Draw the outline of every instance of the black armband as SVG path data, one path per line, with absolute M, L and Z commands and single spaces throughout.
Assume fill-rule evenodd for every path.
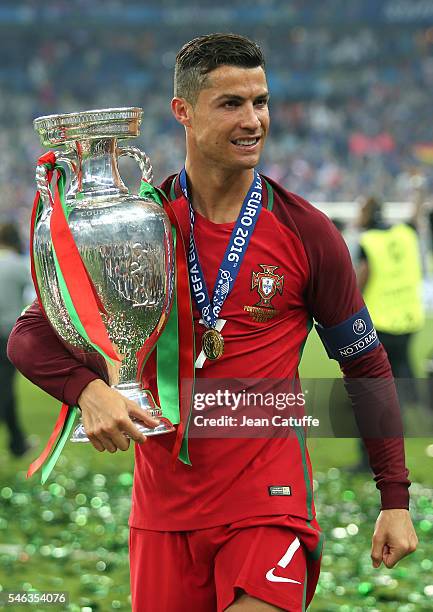
M 341 363 L 368 353 L 380 344 L 366 305 L 361 310 L 345 321 L 333 327 L 325 328 L 321 324 L 316 324 L 315 326 L 329 357 Z

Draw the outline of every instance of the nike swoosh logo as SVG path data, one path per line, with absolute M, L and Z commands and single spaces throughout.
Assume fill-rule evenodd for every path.
M 301 584 L 301 582 L 291 579 L 279 576 L 274 575 L 273 571 L 277 568 L 273 568 L 269 570 L 268 571 L 266 575 L 266 579 L 271 582 L 281 582 L 292 583 Z
M 297 550 L 300 548 L 300 541 L 296 536 L 294 540 L 290 545 L 281 559 L 278 561 L 277 566 L 281 567 L 284 569 L 288 566 Z M 284 582 L 289 583 L 302 584 L 299 581 L 275 575 L 273 571 L 277 568 L 273 566 L 266 574 L 266 579 L 271 582 Z

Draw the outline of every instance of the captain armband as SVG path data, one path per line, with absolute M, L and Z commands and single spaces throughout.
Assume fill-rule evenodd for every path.
M 361 310 L 345 321 L 333 327 L 325 328 L 321 324 L 316 324 L 315 326 L 329 357 L 336 360 L 341 363 L 366 354 L 375 348 L 380 344 L 366 305 Z

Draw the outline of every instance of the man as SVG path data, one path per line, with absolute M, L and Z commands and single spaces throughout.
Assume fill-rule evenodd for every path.
M 394 377 L 402 380 L 401 400 L 416 401 L 417 394 L 413 381 L 414 376 L 409 353 L 410 345 L 415 333 L 421 329 L 424 323 L 424 309 L 422 299 L 422 274 L 419 239 L 412 224 L 400 223 L 392 225 L 386 224 L 383 218 L 381 201 L 374 197 L 368 197 L 360 209 L 359 226 L 362 231 L 360 242 L 360 254 L 357 272 L 358 283 L 380 339 L 388 355 Z
M 4 421 L 8 429 L 9 437 L 9 448 L 12 455 L 19 458 L 31 449 L 31 444 L 26 438 L 18 418 L 14 387 L 14 383 L 16 371 L 13 365 L 9 360 L 6 353 L 8 337 L 16 321 L 24 306 L 25 292 L 31 284 L 29 262 L 21 253 L 21 243 L 18 231 L 15 225 L 10 222 L 1 222 L 0 227 L 0 390 L 0 419 Z
M 268 92 L 262 52 L 256 44 L 238 35 L 214 34 L 195 39 L 183 47 L 177 57 L 172 112 L 187 134 L 185 171 L 166 180 L 162 186 L 182 222 L 185 243 L 190 245 L 190 263 L 199 261 L 210 298 L 203 303 L 195 293 L 199 283 L 192 283 L 197 364 L 196 376 L 200 378 L 232 377 L 294 379 L 313 316 L 322 326 L 321 331 L 332 352 L 328 329 L 348 320 L 363 307 L 345 245 L 327 218 L 306 202 L 255 171 L 269 128 Z M 158 436 L 136 445 L 136 462 L 130 527 L 131 582 L 133 609 L 179 612 L 302 610 L 311 602 L 318 576 L 322 540 L 313 505 L 311 468 L 302 432 L 284 439 L 190 439 L 191 466 L 172 461 L 173 434 Z M 129 442 L 121 432 L 127 430 L 138 443 L 142 440 L 127 415 L 131 405 L 88 368 L 68 355 L 34 305 L 18 322 L 9 347 L 11 357 L 26 376 L 66 403 L 79 402 L 87 435 L 99 451 L 127 450 Z M 372 554 L 374 564 L 391 566 L 416 547 L 416 538 L 408 512 L 408 484 L 402 440 L 366 439 L 383 502 L 376 526 Z M 399 411 L 388 362 L 381 346 L 343 365 L 346 377 L 382 377 L 389 407 Z M 268 278 L 267 291 L 261 301 L 253 282 L 260 271 Z M 43 335 L 44 353 L 30 364 L 23 354 L 42 344 L 37 335 Z M 223 261 L 231 276 L 223 292 L 220 288 Z
M 422 328 L 424 321 L 424 309 L 422 299 L 422 272 L 419 242 L 415 228 L 422 204 L 421 194 L 417 193 L 415 198 L 416 203 L 413 220 L 410 224 L 402 223 L 391 225 L 384 222 L 381 200 L 373 196 L 367 197 L 361 205 L 358 222 L 361 232 L 357 271 L 358 285 L 370 313 L 380 341 L 386 351 L 391 367 L 393 375 L 396 379 L 401 405 L 415 403 L 418 397 L 409 350 L 414 334 Z M 364 447 L 360 445 L 360 462 L 353 467 L 354 472 L 368 470 L 368 460 Z

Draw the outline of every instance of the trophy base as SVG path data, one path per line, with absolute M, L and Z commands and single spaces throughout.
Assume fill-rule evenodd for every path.
M 161 417 L 162 413 L 161 409 L 155 405 L 151 399 L 149 399 L 149 395 L 147 391 L 141 389 L 140 384 L 135 382 L 129 383 L 120 383 L 111 387 L 116 390 L 130 400 L 135 402 L 145 411 L 156 417 Z M 146 436 L 153 436 L 173 432 L 175 427 L 163 421 L 154 428 L 149 427 L 135 417 L 131 419 L 138 430 Z M 88 438 L 81 418 L 70 439 L 71 442 L 81 442 L 86 443 L 91 441 Z M 125 437 L 129 437 L 126 433 Z

